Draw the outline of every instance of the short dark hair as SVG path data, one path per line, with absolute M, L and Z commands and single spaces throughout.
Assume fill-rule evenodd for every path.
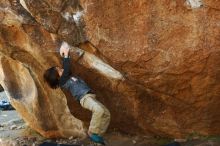
M 55 89 L 59 87 L 59 78 L 60 78 L 57 69 L 56 71 L 56 67 L 52 67 L 50 68 L 45 71 L 43 77 L 44 75 L 44 79 L 48 84 L 51 88 Z

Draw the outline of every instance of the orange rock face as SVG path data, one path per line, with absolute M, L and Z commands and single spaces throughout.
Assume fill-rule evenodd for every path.
M 43 71 L 50 66 L 60 65 L 58 53 L 54 52 L 58 46 L 58 40 L 66 40 L 69 44 L 85 51 L 84 56 L 77 58 L 76 53 L 76 48 L 72 49 L 72 68 L 74 73 L 85 79 L 98 95 L 98 99 L 108 107 L 112 115 L 112 119 L 109 130 L 113 129 L 122 132 L 133 134 L 148 134 L 173 137 L 177 138 L 184 137 L 192 133 L 207 135 L 220 134 L 220 127 L 219 99 L 220 93 L 220 60 L 220 23 L 219 2 L 209 0 L 149 1 L 140 0 L 134 1 L 110 0 L 112 1 L 82 0 L 78 1 L 44 0 L 40 3 L 36 1 L 26 0 L 14 1 L 3 0 L 0 4 L 0 61 L 2 67 L 0 71 L 0 83 L 8 93 L 15 107 L 31 127 L 47 137 L 67 137 L 71 135 L 85 137 L 85 129 L 80 120 L 88 124 L 91 115 L 80 107 L 78 103 L 67 93 L 63 94 L 60 90 L 51 91 L 42 78 Z
M 85 0 L 81 0 L 81 4 L 86 8 L 84 18 L 86 25 L 86 32 L 89 39 L 109 61 L 109 63 L 122 73 L 130 84 L 137 87 L 132 90 L 124 87 L 118 86 L 117 90 L 122 93 L 131 105 L 127 105 L 119 104 L 118 111 L 122 105 L 127 107 L 127 114 L 132 115 L 134 124 L 145 132 L 149 130 L 157 134 L 166 134 L 174 136 L 181 136 L 196 132 L 203 134 L 219 134 L 219 115 L 218 109 L 220 88 L 219 83 L 219 73 L 220 64 L 219 60 L 220 54 L 220 42 L 218 38 L 220 37 L 220 23 L 219 2 L 206 0 L 202 2 L 198 0 L 188 1 L 183 0 L 175 1 L 163 0 L 165 1 L 131 1 L 127 2 L 118 0 L 109 1 Z M 147 94 L 139 92 L 137 88 L 145 90 Z M 120 101 L 122 97 L 116 99 L 116 103 Z

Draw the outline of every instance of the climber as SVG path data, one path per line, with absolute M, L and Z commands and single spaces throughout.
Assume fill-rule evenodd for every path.
M 71 76 L 70 65 L 70 60 L 69 53 L 70 47 L 67 42 L 62 42 L 60 49 L 60 54 L 62 58 L 63 56 L 63 69 L 59 67 L 55 66 L 50 68 L 45 71 L 44 76 L 45 81 L 46 81 L 51 88 L 55 89 L 59 87 L 63 89 L 67 89 L 75 98 L 81 105 L 82 107 L 91 111 L 92 112 L 92 116 L 89 127 L 88 134 L 89 137 L 93 142 L 103 144 L 104 146 L 104 140 L 102 136 L 106 131 L 110 121 L 110 113 L 108 109 L 95 98 L 96 96 L 94 93 L 86 83 L 80 78 L 75 76 Z

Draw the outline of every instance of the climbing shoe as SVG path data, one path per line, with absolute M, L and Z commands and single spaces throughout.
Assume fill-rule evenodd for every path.
M 98 143 L 104 145 L 105 145 L 105 143 L 103 137 L 100 136 L 96 134 L 92 134 L 90 137 L 90 140 L 96 143 Z

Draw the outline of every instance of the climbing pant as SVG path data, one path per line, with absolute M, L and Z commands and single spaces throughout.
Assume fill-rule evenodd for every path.
M 92 111 L 92 117 L 90 122 L 89 131 L 89 132 L 94 133 L 100 135 L 104 134 L 106 131 L 110 122 L 110 113 L 109 111 L 103 104 L 96 100 L 96 95 L 94 94 L 86 94 L 80 101 L 81 106 L 88 110 Z

